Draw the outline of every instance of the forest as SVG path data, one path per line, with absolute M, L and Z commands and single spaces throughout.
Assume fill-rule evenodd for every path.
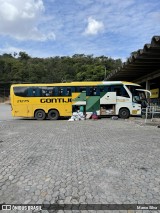
M 0 55 L 0 83 L 8 83 L 6 82 L 14 83 L 49 83 L 60 82 L 83 81 L 95 81 L 104 80 L 105 76 L 115 69 L 122 65 L 121 59 L 113 59 L 109 57 L 103 56 L 95 57 L 92 55 L 76 54 L 72 56 L 58 56 L 46 58 L 34 58 L 30 56 L 25 52 L 20 52 L 18 53 L 10 54 L 6 54 Z

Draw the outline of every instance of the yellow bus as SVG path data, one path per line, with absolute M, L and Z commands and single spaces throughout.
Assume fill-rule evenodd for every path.
M 141 115 L 142 101 L 142 96 L 145 101 L 145 90 L 140 89 L 140 85 L 133 83 L 129 82 L 117 81 L 103 81 L 99 82 L 77 82 L 65 83 L 43 84 L 15 84 L 11 86 L 10 92 L 12 112 L 12 116 L 23 117 L 32 117 L 38 120 L 42 120 L 46 119 L 55 120 L 62 116 L 71 116 L 76 107 L 80 106 L 84 106 L 84 110 L 86 114 L 90 114 L 96 112 L 98 116 L 111 115 L 116 115 L 122 118 L 127 118 L 131 115 Z

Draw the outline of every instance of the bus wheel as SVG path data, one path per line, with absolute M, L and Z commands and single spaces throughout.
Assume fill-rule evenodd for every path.
M 42 110 L 38 110 L 36 111 L 34 116 L 36 120 L 44 120 L 46 116 L 45 112 Z
M 48 113 L 48 118 L 51 120 L 57 120 L 59 117 L 59 112 L 56 110 L 50 110 Z
M 119 117 L 123 119 L 125 119 L 129 118 L 130 114 L 129 110 L 126 108 L 121 108 L 119 112 Z

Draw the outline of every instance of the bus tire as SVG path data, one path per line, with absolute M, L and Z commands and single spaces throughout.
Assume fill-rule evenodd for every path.
M 45 112 L 42 110 L 36 110 L 34 116 L 36 120 L 44 120 L 46 116 Z
M 128 108 L 121 108 L 119 111 L 119 117 L 123 119 L 126 119 L 130 117 L 130 112 Z
M 59 117 L 59 112 L 56 110 L 53 109 L 49 111 L 48 114 L 48 118 L 51 120 L 57 120 Z

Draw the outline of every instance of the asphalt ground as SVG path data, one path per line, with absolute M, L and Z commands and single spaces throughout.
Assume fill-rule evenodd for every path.
M 10 106 L 1 104 L 0 109 L 1 113 L 0 118 L 0 203 L 19 204 L 98 204 L 160 204 L 160 129 L 153 126 L 146 126 L 137 124 L 133 121 L 115 120 L 108 118 L 97 120 L 98 121 L 89 120 L 70 122 L 66 120 L 50 121 L 40 121 L 15 118 L 13 119 L 10 114 Z M 139 210 L 137 211 L 128 211 L 129 212 L 146 212 L 160 212 L 160 211 Z M 117 210 L 113 213 L 122 212 L 128 212 L 124 210 Z M 111 211 L 96 211 L 99 212 L 113 212 Z M 84 210 L 83 212 L 97 212 Z M 71 212 L 79 212 L 76 209 Z M 28 212 L 30 211 L 17 211 L 19 212 Z M 11 212 L 17 212 L 16 210 Z M 48 212 L 47 210 L 42 212 Z

